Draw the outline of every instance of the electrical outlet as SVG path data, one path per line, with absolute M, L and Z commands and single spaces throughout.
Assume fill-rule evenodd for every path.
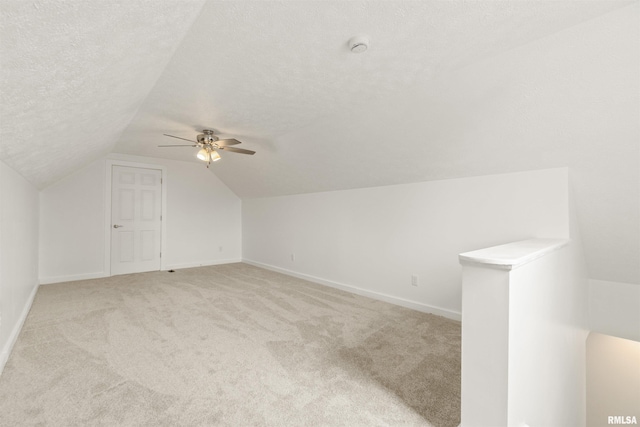
M 414 286 L 418 286 L 418 276 L 416 275 L 412 275 L 411 278 L 411 285 Z
M 291 261 L 294 262 L 295 262 L 295 254 L 291 254 L 290 258 L 291 256 Z
M 223 250 L 223 246 L 219 246 L 219 252 L 222 252 Z

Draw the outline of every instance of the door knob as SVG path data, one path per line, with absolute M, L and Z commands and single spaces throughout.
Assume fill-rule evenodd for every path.
M 113 228 L 118 228 L 123 227 L 123 225 L 119 225 L 115 224 L 114 226 L 113 224 Z

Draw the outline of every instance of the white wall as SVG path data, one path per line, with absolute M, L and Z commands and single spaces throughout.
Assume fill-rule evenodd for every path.
M 578 222 L 571 188 L 569 195 L 570 244 L 538 261 L 526 265 L 511 272 L 509 331 L 509 378 L 508 382 L 509 398 L 509 425 L 519 426 L 523 423 L 533 426 L 553 426 L 584 425 L 586 409 L 586 340 L 588 332 L 588 268 L 585 256 L 581 231 Z
M 167 211 L 167 249 L 166 256 L 167 268 L 183 268 L 225 262 L 239 262 L 241 258 L 241 200 L 201 163 L 162 161 L 168 166 Z
M 4 366 L 34 297 L 38 282 L 38 190 L 15 171 L 0 161 L 0 352 L 0 373 Z
M 638 22 L 640 3 L 635 1 L 628 6 L 506 51 L 456 69 L 435 69 L 430 89 L 415 87 L 412 95 L 402 92 L 395 96 L 378 96 L 376 101 L 354 107 L 349 114 L 328 115 L 278 138 L 275 162 L 285 158 L 283 169 L 287 180 L 303 182 L 285 189 L 318 188 L 324 190 L 417 182 L 465 176 L 469 177 L 567 166 L 570 170 L 591 279 L 640 284 L 640 169 L 637 162 L 640 157 L 640 26 Z M 243 183 L 240 194 L 265 194 L 268 190 L 267 184 L 255 191 Z M 306 164 L 304 154 L 329 160 Z M 520 5 L 538 1 L 514 2 Z M 384 141 L 383 147 L 372 141 Z
M 640 420 L 640 342 L 633 341 L 591 332 L 588 338 L 587 343 L 587 427 L 597 427 L 610 425 L 608 416 L 619 416 L 628 417 L 635 417 L 636 421 L 629 420 L 628 424 L 637 424 Z
M 463 266 L 462 271 L 462 306 L 461 387 L 461 425 L 465 427 L 486 426 L 506 426 L 508 413 L 509 345 L 509 271 L 480 265 L 466 264 L 462 262 Z
M 108 159 L 166 166 L 167 174 L 164 181 L 167 187 L 166 246 L 163 250 L 163 269 L 182 268 L 226 262 L 240 261 L 241 255 L 241 204 L 239 199 L 212 173 L 202 164 L 163 159 L 111 154 Z M 109 270 L 105 265 L 105 158 L 97 161 L 41 191 L 40 270 L 40 283 L 48 283 L 105 276 Z
M 640 26 L 638 22 L 640 3 L 636 1 L 629 5 L 527 44 L 444 75 L 438 97 L 454 114 L 449 134 L 460 149 L 466 149 L 464 156 L 483 156 L 481 162 L 465 164 L 470 173 L 476 175 L 483 170 L 526 170 L 560 166 L 569 166 L 590 278 L 636 284 L 640 285 L 640 161 Z M 510 148 L 492 157 L 482 154 L 501 151 L 503 141 L 509 141 Z M 394 122 L 391 129 L 398 129 Z
M 507 425 L 511 426 L 534 425 L 554 426 L 585 425 L 585 341 L 587 333 L 588 295 L 587 267 L 583 251 L 582 237 L 578 226 L 572 194 L 570 190 L 568 204 L 570 240 L 567 245 L 553 251 L 538 259 L 534 250 L 541 243 L 521 242 L 474 252 L 474 259 L 484 264 L 467 263 L 461 254 L 463 266 L 462 393 L 462 420 L 464 426 Z M 498 261 L 505 267 L 510 256 L 514 258 L 510 271 L 496 268 L 493 261 Z M 521 265 L 523 249 L 535 255 L 529 263 Z
M 44 189 L 40 193 L 40 256 L 39 275 L 41 283 L 96 277 L 102 277 L 104 273 L 104 190 L 105 164 L 104 160 L 99 160 Z
M 589 280 L 589 322 L 590 330 L 631 340 L 640 341 L 640 285 L 597 280 Z
M 397 303 L 459 319 L 461 304 L 460 268 L 457 259 L 458 253 L 532 237 L 569 237 L 567 169 L 560 168 L 548 170 L 350 190 L 258 199 L 243 199 L 243 260 L 295 274 L 302 277 Z M 417 288 L 411 285 L 411 275 L 417 275 L 419 280 Z
M 572 240 L 569 245 L 541 259 L 511 271 L 509 294 L 509 356 L 508 397 L 509 401 L 508 426 L 519 426 L 526 424 L 532 426 L 580 426 L 585 424 L 586 362 L 587 315 L 587 272 L 580 241 Z
M 514 243 L 467 253 L 460 256 L 463 267 L 462 378 L 462 425 L 466 427 L 479 426 L 580 426 L 585 424 L 585 342 L 587 334 L 587 272 L 579 235 L 570 241 L 561 239 L 540 239 Z

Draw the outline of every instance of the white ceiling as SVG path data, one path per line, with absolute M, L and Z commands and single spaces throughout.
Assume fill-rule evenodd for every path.
M 628 124 L 638 112 L 638 38 L 619 41 L 616 19 L 627 14 L 637 17 L 637 1 L 327 1 L 68 1 L 30 2 L 1 0 L 0 24 L 2 73 L 0 158 L 39 187 L 44 187 L 110 151 L 196 162 L 193 149 L 156 147 L 181 142 L 162 136 L 163 132 L 192 139 L 204 127 L 243 141 L 242 147 L 258 151 L 254 157 L 222 152 L 223 159 L 211 168 L 239 197 L 261 197 L 392 184 L 570 165 L 579 216 L 594 279 L 640 282 L 640 226 L 638 216 L 638 130 Z M 360 55 L 349 53 L 346 40 L 360 33 L 370 37 L 370 50 Z M 607 61 L 623 66 L 619 72 L 606 68 Z M 625 94 L 621 100 L 606 98 L 611 91 Z M 591 64 L 596 48 L 603 62 Z M 585 101 L 599 106 L 584 109 Z M 617 47 L 610 54 L 606 42 Z M 617 54 L 628 48 L 628 57 Z
M 0 124 L 0 158 L 34 184 L 42 188 L 109 152 L 133 118 L 167 64 L 186 31 L 190 28 L 205 1 L 153 0 L 149 1 L 111 0 L 89 1 L 43 1 L 1 0 L 0 5 Z

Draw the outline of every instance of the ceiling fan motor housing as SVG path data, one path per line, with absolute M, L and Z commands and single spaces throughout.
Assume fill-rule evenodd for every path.
M 197 137 L 197 142 L 201 144 L 207 145 L 211 145 L 220 139 L 217 136 L 213 135 L 213 131 L 205 129 L 203 134 L 198 134 Z

